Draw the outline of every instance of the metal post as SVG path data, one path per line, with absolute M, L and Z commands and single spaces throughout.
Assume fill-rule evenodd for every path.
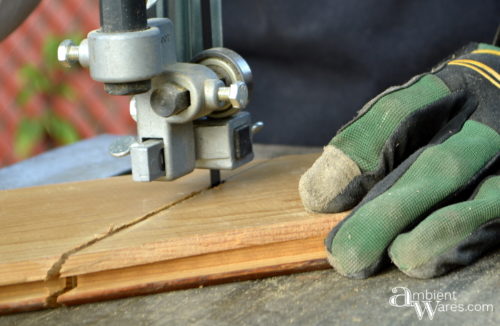
M 108 33 L 129 32 L 139 30 L 143 30 L 147 28 L 147 24 L 146 5 L 144 1 L 128 0 L 100 0 L 100 20 L 102 31 Z
M 211 19 L 212 41 L 212 47 L 223 47 L 223 38 L 222 15 L 222 0 L 210 0 L 210 11 Z
M 176 41 L 177 57 L 179 61 L 188 62 L 198 53 L 207 48 L 214 47 L 220 47 L 223 45 L 222 36 L 222 23 L 221 0 L 163 0 L 156 3 L 158 15 L 168 13 L 168 17 L 173 21 L 176 37 Z
M 143 30 L 147 29 L 147 17 L 146 4 L 144 1 L 130 0 L 100 0 L 100 17 L 101 31 L 104 33 L 114 33 L 131 32 Z M 104 86 L 106 92 L 113 95 L 131 95 L 146 92 L 151 88 L 151 80 L 139 80 L 139 81 L 120 83 L 105 83 Z

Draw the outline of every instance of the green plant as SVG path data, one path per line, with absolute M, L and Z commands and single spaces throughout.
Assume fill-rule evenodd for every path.
M 74 126 L 54 110 L 54 100 L 60 96 L 74 103 L 76 97 L 75 92 L 65 81 L 68 74 L 74 73 L 74 69 L 68 70 L 61 67 L 57 59 L 57 46 L 65 37 L 49 36 L 44 42 L 42 50 L 42 61 L 41 65 L 26 64 L 19 71 L 19 77 L 22 83 L 21 90 L 16 97 L 16 102 L 19 107 L 23 107 L 34 97 L 40 98 L 43 106 L 40 114 L 36 116 L 31 116 L 24 114 L 17 127 L 14 139 L 14 151 L 19 158 L 25 158 L 33 155 L 37 146 L 42 143 L 50 147 L 72 143 L 80 138 Z M 82 38 L 74 35 L 69 37 L 75 41 Z

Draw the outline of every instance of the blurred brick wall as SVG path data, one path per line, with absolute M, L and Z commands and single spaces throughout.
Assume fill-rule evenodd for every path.
M 91 30 L 98 28 L 99 20 L 98 1 L 66 0 L 43 0 L 33 13 L 19 28 L 0 44 L 0 167 L 13 163 L 19 160 L 14 151 L 14 136 L 23 115 L 34 116 L 40 115 L 41 99 L 33 98 L 22 108 L 17 106 L 15 99 L 21 88 L 21 84 L 18 72 L 20 68 L 28 63 L 40 65 L 42 60 L 41 51 L 44 41 L 49 35 L 63 36 L 73 33 L 85 35 Z M 54 110 L 72 124 L 82 138 L 87 138 L 100 133 L 113 133 L 118 134 L 133 133 L 135 129 L 135 124 L 130 117 L 128 111 L 129 97 L 118 97 L 110 96 L 105 93 L 101 84 L 91 80 L 87 70 L 82 70 L 70 76 L 68 82 L 76 92 L 76 100 L 71 102 L 61 98 L 54 101 Z M 48 149 L 48 144 L 41 144 L 37 149 L 38 153 Z

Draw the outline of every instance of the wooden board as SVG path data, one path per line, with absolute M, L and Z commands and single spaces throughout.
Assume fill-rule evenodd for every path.
M 152 262 L 277 242 L 308 238 L 326 234 L 339 220 L 331 215 L 311 214 L 306 212 L 301 203 L 297 190 L 298 180 L 306 168 L 312 164 L 314 156 L 290 156 L 271 160 L 247 169 L 230 178 L 220 187 L 202 192 L 197 195 L 152 216 L 146 222 L 134 225 L 113 236 L 73 254 L 66 261 L 61 271 L 61 276 L 70 276 L 148 263 Z
M 61 293 L 67 288 L 66 283 L 67 279 L 55 279 L 48 281 L 41 281 L 9 285 L 0 287 L 0 313 L 8 313 L 41 309 L 50 305 L 48 302 L 52 296 L 52 294 Z
M 72 305 L 139 295 L 218 284 L 233 281 L 238 281 L 329 268 L 325 255 L 323 244 L 323 237 L 316 237 L 232 250 L 159 262 L 150 264 L 81 275 L 74 277 L 59 278 L 54 280 L 25 283 L 0 287 L 0 314 L 34 310 L 63 305 Z
M 73 303 L 217 282 L 238 277 L 248 277 L 325 267 L 322 238 L 345 214 L 318 215 L 305 212 L 300 202 L 297 187 L 299 177 L 315 159 L 316 155 L 284 157 L 250 165 L 225 176 L 226 182 L 217 188 L 209 189 L 206 171 L 199 171 L 173 182 L 134 183 L 129 176 L 96 181 L 5 191 L 0 191 L 0 228 L 7 231 L 0 241 L 0 299 L 0 310 L 19 310 L 28 297 L 39 303 L 25 306 L 38 308 L 43 300 L 45 306 Z M 22 288 L 27 294 L 22 299 Z
M 49 271 L 68 253 L 97 241 L 124 226 L 141 220 L 157 211 L 164 209 L 189 196 L 208 187 L 207 175 L 198 171 L 172 184 L 164 182 L 142 183 L 135 183 L 130 180 L 130 175 L 103 180 L 0 191 L 0 229 L 4 233 L 0 240 L 0 285 L 38 281 L 50 278 Z
M 156 263 L 88 274 L 78 276 L 78 286 L 58 297 L 58 303 L 68 305 L 86 303 L 101 300 L 173 290 L 211 285 L 236 280 L 244 280 L 289 273 L 329 268 L 325 255 L 322 236 L 317 238 L 304 239 L 214 253 L 203 255 L 164 261 Z

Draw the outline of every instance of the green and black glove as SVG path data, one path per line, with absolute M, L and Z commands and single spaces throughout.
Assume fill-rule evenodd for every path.
M 442 275 L 455 268 L 470 264 L 492 249 L 500 247 L 500 76 L 500 48 L 484 44 L 472 44 L 436 67 L 431 72 L 417 76 L 402 86 L 390 88 L 365 105 L 354 120 L 342 128 L 325 148 L 323 153 L 300 180 L 299 189 L 304 206 L 313 212 L 339 212 L 354 208 L 352 212 L 332 230 L 326 240 L 329 261 L 338 272 L 348 277 L 365 278 L 374 273 L 390 259 L 403 272 L 413 277 L 426 278 Z

